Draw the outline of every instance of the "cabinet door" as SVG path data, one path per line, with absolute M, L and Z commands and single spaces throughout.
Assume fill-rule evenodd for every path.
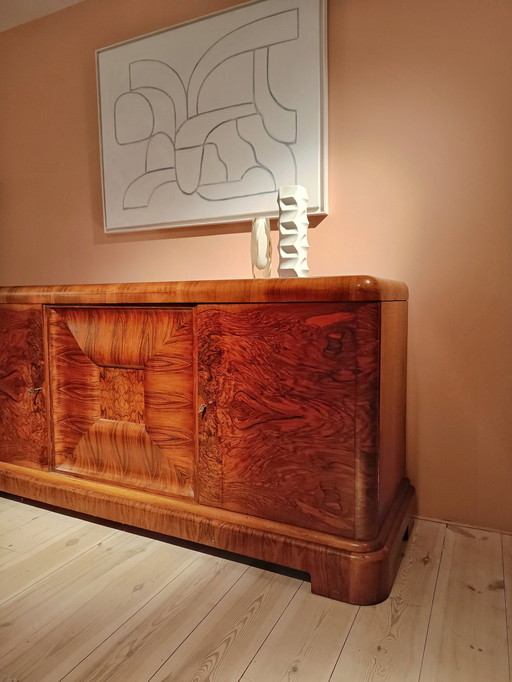
M 197 314 L 200 413 L 199 422 L 199 502 L 316 530 L 352 537 L 354 533 L 354 468 L 356 389 L 356 311 L 353 304 L 328 303 L 306 304 L 224 305 L 199 307 Z
M 39 469 L 47 467 L 48 458 L 44 376 L 42 314 L 40 306 L 26 306 L 5 304 L 0 306 L 0 460 L 6 462 Z
M 190 309 L 178 309 L 86 307 L 55 307 L 49 313 L 49 346 L 55 470 L 125 486 L 189 497 L 193 492 L 195 439 L 194 435 L 192 314 Z

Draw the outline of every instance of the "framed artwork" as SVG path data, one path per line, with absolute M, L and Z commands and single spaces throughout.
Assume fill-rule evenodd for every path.
M 105 230 L 112 232 L 249 220 L 256 216 L 278 216 L 277 188 L 288 185 L 304 184 L 309 194 L 308 214 L 327 213 L 326 142 L 326 0 L 258 0 L 97 51 L 97 66 Z

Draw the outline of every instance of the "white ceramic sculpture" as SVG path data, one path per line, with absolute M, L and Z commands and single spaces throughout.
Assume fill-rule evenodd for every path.
M 307 277 L 309 273 L 307 258 L 309 246 L 307 236 L 308 223 L 307 212 L 308 195 L 306 188 L 300 185 L 280 187 L 278 195 L 279 215 L 279 262 L 278 273 L 280 278 Z
M 272 249 L 270 227 L 269 218 L 257 217 L 252 221 L 251 248 L 252 272 L 254 278 L 270 278 L 272 259 Z

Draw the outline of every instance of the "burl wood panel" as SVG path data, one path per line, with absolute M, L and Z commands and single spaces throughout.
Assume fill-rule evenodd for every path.
M 102 419 L 135 423 L 144 423 L 144 370 L 138 369 L 126 369 L 114 367 L 101 367 L 99 376 L 100 388 L 100 406 Z
M 357 393 L 355 401 L 357 420 L 354 445 L 355 467 L 354 481 L 355 489 L 355 539 L 365 539 L 375 537 L 379 529 L 378 509 L 380 456 L 379 447 L 379 430 L 380 338 L 380 303 L 357 305 Z
M 192 314 L 190 309 L 120 308 L 63 308 L 52 308 L 49 314 L 49 347 L 53 422 L 54 466 L 56 470 L 94 479 L 114 482 L 120 485 L 184 496 L 193 496 L 195 440 Z
M 357 319 L 364 309 L 354 304 L 325 303 L 319 304 L 200 306 L 197 317 L 199 383 L 199 402 L 205 405 L 199 424 L 199 499 L 201 503 L 349 537 L 354 537 L 354 443 L 356 436 L 356 393 L 358 366 L 356 354 Z
M 43 320 L 40 306 L 0 305 L 0 461 L 11 462 L 32 468 L 46 468 L 48 463 L 48 442 L 46 417 L 45 372 L 43 353 Z

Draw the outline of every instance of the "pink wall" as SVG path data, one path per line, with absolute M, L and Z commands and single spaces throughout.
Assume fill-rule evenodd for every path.
M 512 3 L 508 0 L 329 0 L 330 215 L 310 232 L 311 275 L 368 273 L 407 281 L 410 289 L 409 469 L 418 491 L 421 514 L 512 531 L 512 307 L 509 294 L 512 287 L 512 65 Z M 29 284 L 249 277 L 249 233 L 245 225 L 186 228 L 124 236 L 103 234 L 95 82 L 94 49 L 236 4 L 238 0 L 151 0 L 87 0 L 68 9 L 0 35 L 0 284 Z

